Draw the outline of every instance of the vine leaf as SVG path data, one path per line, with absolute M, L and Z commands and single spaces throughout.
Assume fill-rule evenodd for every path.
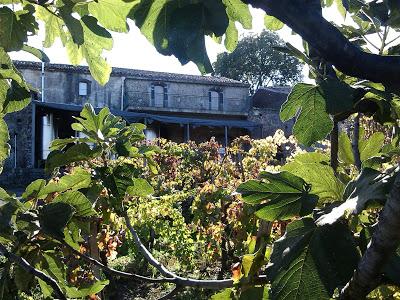
M 333 122 L 326 111 L 326 106 L 324 97 L 319 87 L 311 84 L 300 83 L 295 85 L 290 93 L 286 102 L 281 106 L 280 117 L 282 121 L 286 121 L 296 116 L 297 115 L 295 124 L 293 128 L 293 133 L 300 142 L 306 146 L 310 146 L 317 141 L 324 139 L 331 131 L 333 127 Z
M 359 257 L 359 255 L 350 231 L 345 225 L 338 223 L 329 226 L 317 227 L 311 218 L 306 218 L 292 222 L 288 226 L 285 235 L 275 242 L 271 256 L 270 263 L 267 267 L 267 276 L 272 280 L 271 293 L 271 299 L 330 299 L 335 289 L 339 286 L 343 286 L 352 277 L 354 268 L 356 268 Z
M 393 174 L 385 174 L 373 169 L 368 168 L 364 168 L 356 180 L 350 181 L 346 187 L 344 194 L 345 202 L 334 208 L 328 213 L 321 216 L 317 221 L 318 225 L 332 224 L 335 222 L 347 212 L 350 213 L 359 214 L 367 205 L 369 201 L 376 200 L 385 200 L 386 196 L 390 189 L 390 187 L 393 182 Z
M 310 186 L 301 178 L 286 171 L 277 173 L 263 172 L 260 177 L 265 181 L 250 180 L 238 186 L 238 190 L 242 195 L 244 202 L 254 205 L 258 204 L 259 209 L 255 213 L 258 217 L 269 221 L 290 219 L 297 216 L 304 216 L 310 214 L 317 203 L 318 197 L 314 195 L 309 194 Z M 264 200 L 269 200 L 266 202 L 260 203 Z
M 283 166 L 282 169 L 302 178 L 311 185 L 311 189 L 310 193 L 317 195 L 321 201 L 337 201 L 342 199 L 344 189 L 344 185 L 335 175 L 333 170 L 329 165 L 329 157 L 323 154 L 314 152 L 306 153 L 297 155 L 293 161 Z
M 154 193 L 154 191 L 153 187 L 149 184 L 147 180 L 140 178 L 133 178 L 133 185 L 128 187 L 126 191 L 129 195 L 134 196 L 141 197 L 145 197 L 150 195 Z

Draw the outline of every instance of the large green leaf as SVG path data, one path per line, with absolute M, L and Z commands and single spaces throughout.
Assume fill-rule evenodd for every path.
M 303 179 L 285 171 L 277 173 L 262 172 L 261 177 L 265 182 L 252 180 L 241 184 L 238 188 L 238 192 L 242 193 L 243 199 L 246 203 L 253 204 L 258 204 L 265 199 L 269 201 L 262 204 L 255 214 L 260 218 L 270 221 L 290 219 L 297 216 L 304 216 L 310 214 L 316 205 L 318 198 L 316 195 L 309 195 L 310 187 Z
M 238 31 L 234 22 L 232 21 L 230 21 L 226 31 L 225 36 L 224 44 L 227 50 L 233 52 L 236 47 L 238 43 Z
M 38 7 L 37 16 L 44 21 L 46 34 L 44 44 L 45 47 L 50 47 L 57 38 L 61 38 L 63 44 L 67 51 L 68 56 L 72 64 L 79 65 L 84 57 L 88 64 L 91 74 L 96 81 L 103 85 L 108 82 L 111 71 L 111 68 L 102 56 L 104 50 L 111 50 L 113 45 L 112 35 L 107 30 L 99 25 L 96 18 L 92 16 L 84 15 L 78 21 L 73 14 L 74 2 L 65 2 L 59 8 L 59 13 L 58 15 L 49 10 Z M 100 14 L 99 9 L 95 9 L 96 13 Z M 112 22 L 112 18 L 107 21 Z
M 311 218 L 307 218 L 295 221 L 288 225 L 284 236 L 275 242 L 267 271 L 268 278 L 272 280 L 271 294 L 271 298 L 276 300 L 285 299 L 331 299 L 335 288 L 345 285 L 353 274 L 354 268 L 356 267 L 359 256 L 351 233 L 345 225 L 338 223 L 329 226 L 317 227 Z
M 56 182 L 50 182 L 45 186 L 40 189 L 36 196 L 38 198 L 45 198 L 48 194 L 56 192 L 60 193 L 69 190 L 75 191 L 83 188 L 87 188 L 91 182 L 91 174 L 87 171 L 81 168 L 74 168 L 73 173 L 65 175 Z
M 321 225 L 327 224 L 331 224 L 335 222 L 346 213 L 350 213 L 359 214 L 367 205 L 369 201 L 376 200 L 385 200 L 393 182 L 393 177 L 394 173 L 388 174 L 383 174 L 376 170 L 368 168 L 364 168 L 356 180 L 349 182 L 345 189 L 344 196 L 345 202 L 337 207 L 333 208 L 330 212 L 320 217 L 317 222 Z
M 5 49 L 7 51 L 17 51 L 22 49 L 24 43 L 27 42 L 28 33 L 32 33 L 39 27 L 35 20 L 31 13 L 28 9 L 33 9 L 33 6 L 27 6 L 26 9 L 15 12 L 8 7 L 2 6 L 0 9 L 0 47 Z
M 345 132 L 341 132 L 340 131 L 338 143 L 339 142 L 338 152 L 338 156 L 341 161 L 349 165 L 354 164 L 354 158 L 352 146 L 350 139 L 346 133 Z
M 74 209 L 74 215 L 76 216 L 85 217 L 89 217 L 97 214 L 93 207 L 91 202 L 89 200 L 85 195 L 78 191 L 69 191 L 63 193 L 59 195 L 54 199 L 53 203 L 65 203 L 73 207 Z
M 278 19 L 274 17 L 269 15 L 265 15 L 264 21 L 265 27 L 269 30 L 273 31 L 277 31 L 283 28 L 285 24 Z
M 84 42 L 79 48 L 89 67 L 90 72 L 94 79 L 102 85 L 107 84 L 111 72 L 111 68 L 105 59 L 101 56 L 104 50 L 111 50 L 113 45 L 112 35 L 102 27 L 97 24 L 97 20 L 93 17 L 89 16 L 85 16 L 81 18 L 81 22 L 83 30 Z M 73 60 L 79 61 L 76 56 L 82 55 L 78 52 L 74 53 L 70 53 Z
M 342 199 L 344 188 L 344 184 L 335 175 L 333 170 L 329 165 L 329 157 L 323 154 L 314 152 L 312 153 L 306 153 L 297 155 L 293 161 L 283 166 L 282 169 L 302 178 L 304 180 L 311 185 L 311 193 L 317 195 L 322 201 L 337 201 Z
M 73 162 L 84 161 L 97 157 L 101 153 L 96 149 L 92 149 L 86 144 L 76 144 L 67 149 L 65 152 L 57 151 L 57 150 L 50 153 L 47 159 L 46 164 L 46 170 L 52 171 L 55 168 L 67 165 Z
M 75 287 L 68 287 L 66 288 L 68 297 L 73 298 L 81 298 L 89 296 L 94 295 L 100 292 L 109 284 L 109 280 L 97 280 L 91 285 L 87 287 L 83 287 L 79 289 Z
M 331 131 L 333 127 L 333 122 L 327 112 L 325 100 L 320 87 L 314 85 L 302 83 L 298 83 L 293 88 L 286 102 L 281 106 L 280 117 L 282 121 L 286 121 L 296 116 L 296 122 L 293 128 L 293 132 L 299 142 L 307 146 L 310 146 L 317 141 L 324 139 Z
M 1 172 L 3 168 L 3 164 L 4 160 L 8 157 L 10 151 L 10 147 L 8 143 L 9 139 L 9 136 L 8 127 L 5 121 L 1 117 L 0 122 L 0 172 Z
M 226 11 L 228 16 L 230 20 L 231 21 L 236 22 L 234 21 L 240 22 L 244 29 L 251 29 L 252 27 L 252 16 L 250 12 L 249 7 L 248 5 L 239 0 L 222 0 L 223 3 L 226 7 Z
M 27 186 L 24 193 L 22 194 L 22 198 L 28 200 L 29 200 L 32 198 L 37 198 L 42 189 L 44 188 L 46 184 L 46 180 L 42 179 L 38 179 L 34 181 Z
M 74 213 L 74 208 L 70 205 L 66 203 L 59 202 L 57 203 L 50 203 L 42 207 L 42 208 L 39 212 L 39 221 L 42 229 L 47 233 L 61 239 L 64 237 L 63 232 L 64 228 L 65 228 L 72 217 Z
M 41 6 L 38 6 L 36 10 L 36 15 L 39 19 L 43 21 L 45 28 L 45 38 L 43 44 L 44 47 L 48 48 L 52 46 L 57 38 L 60 37 L 63 24 L 63 22 L 61 18 L 60 18 L 54 13 L 52 13 L 51 9 L 50 11 Z
M 83 132 L 87 136 L 92 139 L 93 142 L 100 141 L 105 141 L 105 139 L 115 136 L 124 128 L 126 124 L 122 119 L 111 114 L 108 108 L 102 108 L 97 115 L 92 105 L 86 103 L 80 114 L 80 117 L 74 117 L 80 123 L 73 123 L 72 128 L 77 131 Z
M 97 0 L 99 1 L 88 2 L 88 9 L 90 14 L 97 18 L 100 24 L 106 28 L 113 31 L 120 32 L 128 32 L 127 17 L 134 6 L 138 4 L 138 0 L 129 1 L 119 0 Z
M 353 102 L 355 90 L 345 83 L 337 79 L 328 78 L 324 80 L 320 83 L 320 87 L 322 92 L 325 99 L 327 112 L 333 115 L 338 114 L 344 112 L 351 111 L 353 107 Z
M 225 39 L 224 43 L 227 50 L 232 52 L 236 48 L 238 41 L 238 30 L 236 26 L 235 22 L 239 22 L 245 29 L 252 29 L 252 17 L 248 5 L 239 0 L 222 0 L 222 1 L 226 8 L 226 12 L 229 18 L 229 23 L 225 33 Z
M 210 0 L 186 0 L 178 1 L 156 0 L 143 0 L 135 9 L 131 16 L 146 37 L 162 55 L 175 55 L 183 65 L 190 61 L 194 62 L 202 73 L 208 73 L 212 71 L 212 67 L 206 51 L 205 42 L 205 35 L 209 35 L 222 36 L 226 31 L 229 21 L 224 4 L 220 1 Z M 243 6 L 235 6 L 235 9 L 239 9 Z
M 373 134 L 367 139 L 363 139 L 364 133 L 363 135 L 364 130 L 360 130 L 359 148 L 360 158 L 362 162 L 374 156 L 378 155 L 382 148 L 384 143 L 385 137 L 383 133 L 381 132 L 377 132 Z

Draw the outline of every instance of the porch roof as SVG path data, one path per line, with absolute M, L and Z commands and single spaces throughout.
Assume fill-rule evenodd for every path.
M 236 120 L 210 119 L 186 117 L 169 115 L 161 115 L 146 113 L 115 110 L 110 110 L 112 114 L 123 117 L 128 123 L 138 122 L 145 120 L 149 123 L 156 121 L 161 123 L 174 124 L 198 126 L 216 127 L 243 128 L 251 131 L 260 128 L 260 124 L 246 120 Z M 48 102 L 33 101 L 36 106 L 59 110 L 75 112 L 80 112 L 82 109 L 82 105 L 54 103 Z M 102 108 L 95 108 L 96 112 Z M 220 117 L 217 114 L 216 117 Z

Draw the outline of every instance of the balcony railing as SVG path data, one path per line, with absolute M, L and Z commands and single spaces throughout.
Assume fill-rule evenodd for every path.
M 188 95 L 176 94 L 168 94 L 165 100 L 162 94 L 160 97 L 160 101 L 157 101 L 151 97 L 151 92 L 146 93 L 140 92 L 129 92 L 125 91 L 124 96 L 124 109 L 133 109 L 154 110 L 156 109 L 170 111 L 183 111 L 187 112 L 214 113 L 222 112 L 227 113 L 247 113 L 249 109 L 249 97 L 237 98 L 229 98 L 223 97 L 222 104 L 218 99 L 218 103 L 211 103 L 209 96 Z

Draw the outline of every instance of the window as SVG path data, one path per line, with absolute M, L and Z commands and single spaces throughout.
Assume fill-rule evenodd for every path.
M 151 101 L 153 106 L 158 107 L 168 107 L 168 89 L 166 85 L 157 84 L 153 84 L 151 88 Z
M 88 94 L 88 82 L 80 81 L 79 84 L 79 96 L 88 96 L 89 92 Z
M 220 91 L 212 90 L 210 91 L 209 92 L 209 109 L 212 110 L 218 110 L 222 111 L 223 109 L 223 93 Z

